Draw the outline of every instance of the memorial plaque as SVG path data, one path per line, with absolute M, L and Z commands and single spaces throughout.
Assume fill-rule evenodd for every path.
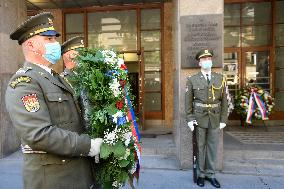
M 214 14 L 212 15 L 199 15 L 183 16 L 180 21 L 181 25 L 181 64 L 182 68 L 195 68 L 199 66 L 195 57 L 198 51 L 202 49 L 208 48 L 214 50 L 213 63 L 213 67 L 222 67 L 222 55 L 223 49 L 222 51 L 223 45 L 222 38 L 223 32 L 222 34 L 223 28 L 223 18 L 222 14 Z

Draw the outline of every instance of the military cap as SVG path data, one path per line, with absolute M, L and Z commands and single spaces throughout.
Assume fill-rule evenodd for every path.
M 17 40 L 20 45 L 25 41 L 30 38 L 36 35 L 49 36 L 55 36 L 57 37 L 61 35 L 54 29 L 53 22 L 54 18 L 52 14 L 48 12 L 44 12 L 31 17 L 19 26 L 15 31 L 10 34 L 10 38 L 13 40 Z
M 198 60 L 203 57 L 212 57 L 213 55 L 213 51 L 208 49 L 204 49 L 200 50 L 197 54 L 195 58 L 197 59 L 195 60 Z
M 75 36 L 77 37 L 74 37 L 64 42 L 61 47 L 61 53 L 63 54 L 71 50 L 75 50 L 79 48 L 83 48 L 84 46 L 84 37 L 80 36 Z

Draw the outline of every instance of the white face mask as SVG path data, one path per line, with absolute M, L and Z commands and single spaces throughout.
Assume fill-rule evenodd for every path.
M 202 69 L 208 70 L 212 68 L 212 60 L 205 60 L 200 62 L 201 64 Z

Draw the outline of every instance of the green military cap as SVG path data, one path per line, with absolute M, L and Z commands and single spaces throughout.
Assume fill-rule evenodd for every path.
M 31 17 L 19 26 L 15 31 L 10 34 L 10 38 L 13 40 L 17 40 L 20 45 L 25 41 L 30 38 L 36 35 L 49 36 L 55 36 L 57 37 L 61 35 L 54 29 L 53 22 L 54 18 L 52 14 L 48 12 L 44 12 Z
M 209 49 L 204 49 L 200 50 L 197 54 L 195 58 L 197 59 L 195 60 L 198 60 L 203 57 L 212 57 L 213 55 L 213 51 Z
M 80 36 L 75 36 L 77 37 L 74 37 L 64 42 L 61 47 L 61 53 L 63 54 L 71 50 L 75 50 L 79 48 L 83 48 L 84 46 L 84 37 Z

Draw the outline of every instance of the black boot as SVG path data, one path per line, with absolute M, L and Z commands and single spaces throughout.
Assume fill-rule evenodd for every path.
M 216 188 L 220 188 L 221 186 L 217 179 L 215 178 L 211 178 L 205 177 L 205 180 L 209 181 L 212 185 L 213 186 Z
M 204 178 L 202 177 L 198 177 L 197 181 L 197 185 L 201 187 L 204 187 Z

